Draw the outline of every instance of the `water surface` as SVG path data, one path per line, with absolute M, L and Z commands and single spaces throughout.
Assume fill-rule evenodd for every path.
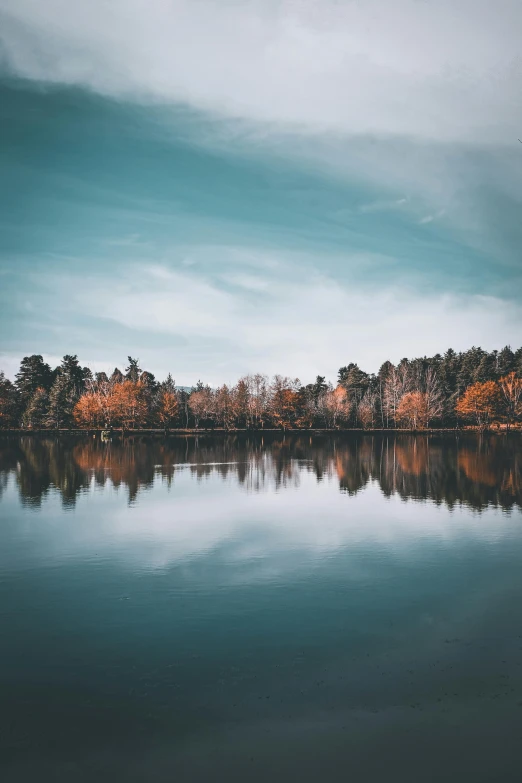
M 106 443 L 83 436 L 0 438 L 0 774 L 2 781 L 266 781 L 520 781 L 522 774 L 519 745 L 522 735 L 522 459 L 520 435 L 504 436 L 209 436 L 161 439 L 134 438 Z

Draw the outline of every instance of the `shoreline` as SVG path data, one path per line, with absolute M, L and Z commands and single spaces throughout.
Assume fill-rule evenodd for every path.
M 134 435 L 156 435 L 169 436 L 188 435 L 192 436 L 211 435 L 222 435 L 229 436 L 241 434 L 252 435 L 279 434 L 278 435 L 296 434 L 327 435 L 356 433 L 361 434 L 408 434 L 423 435 L 475 433 L 490 434 L 510 434 L 515 433 L 522 434 L 522 427 L 481 428 L 476 425 L 454 428 L 427 428 L 419 429 L 397 428 L 338 428 L 334 429 L 320 428 L 269 428 L 259 429 L 237 428 L 230 429 L 218 428 L 140 428 L 130 429 L 114 428 L 110 431 L 103 428 L 69 428 L 35 429 L 12 428 L 0 430 L 0 435 L 28 435 L 32 436 L 41 435 L 101 435 L 106 432 L 112 437 L 128 437 Z

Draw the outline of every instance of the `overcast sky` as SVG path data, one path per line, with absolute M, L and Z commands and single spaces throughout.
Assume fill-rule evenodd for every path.
M 129 353 L 161 378 L 170 370 L 179 384 L 231 382 L 248 371 L 290 374 L 308 383 L 318 372 L 334 380 L 339 366 L 354 361 L 374 372 L 384 360 L 480 345 L 488 349 L 522 345 L 522 61 L 522 4 L 517 0 L 364 0 L 279 0 L 167 0 L 0 0 L 0 367 L 12 376 L 22 355 L 40 352 L 56 363 L 64 353 L 75 353 L 94 369 L 123 366 Z

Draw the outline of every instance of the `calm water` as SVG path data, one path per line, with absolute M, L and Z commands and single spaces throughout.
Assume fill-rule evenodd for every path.
M 522 442 L 521 436 L 304 437 L 139 439 L 107 443 L 84 438 L 0 438 L 0 778 L 4 781 L 312 781 L 519 782 L 522 777 Z

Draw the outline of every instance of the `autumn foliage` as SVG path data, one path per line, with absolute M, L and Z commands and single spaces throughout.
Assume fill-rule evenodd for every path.
M 517 427 L 522 421 L 522 348 L 515 353 L 507 346 L 502 351 L 489 354 L 475 347 L 459 355 L 450 349 L 445 355 L 383 364 L 377 374 L 369 374 L 353 363 L 339 368 L 337 384 L 328 383 L 323 376 L 317 376 L 315 382 L 304 385 L 299 379 L 281 375 L 270 378 L 259 373 L 242 377 L 237 382 L 213 388 L 199 381 L 193 388 L 176 387 L 172 376 L 159 383 L 152 373 L 142 370 L 137 359 L 128 356 L 129 363 L 124 372 L 116 368 L 110 376 L 103 372 L 94 373 L 80 365 L 76 356 L 64 356 L 61 365 L 52 370 L 39 354 L 23 358 L 14 384 L 0 372 L 0 428 L 22 427 L 27 429 L 64 428 L 118 428 L 129 430 L 141 428 L 237 429 L 371 429 L 375 428 L 418 430 L 433 427 L 475 426 L 482 429 L 492 426 Z
M 427 402 L 425 393 L 418 391 L 413 391 L 404 394 L 399 403 L 396 415 L 398 421 L 405 426 L 414 429 L 428 426 L 429 419 Z
M 497 414 L 500 413 L 501 393 L 499 385 L 493 381 L 488 381 L 483 383 L 476 383 L 469 387 L 458 401 L 455 407 L 457 414 L 483 428 L 488 426 Z

